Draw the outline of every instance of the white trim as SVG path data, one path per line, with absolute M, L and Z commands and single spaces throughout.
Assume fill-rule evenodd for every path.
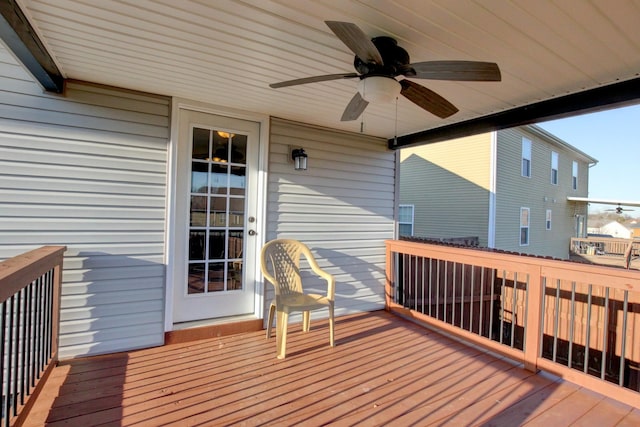
M 532 178 L 532 160 L 533 144 L 532 140 L 523 136 L 521 143 L 521 163 L 520 161 L 521 177 Z M 529 161 L 528 168 L 528 175 L 525 175 L 524 172 L 523 163 L 525 159 Z M 527 154 L 527 156 L 524 155 Z
M 175 259 L 175 213 L 177 208 L 176 203 L 176 179 L 177 169 L 176 161 L 178 138 L 178 125 L 179 111 L 182 109 L 256 122 L 260 124 L 260 144 L 257 201 L 262 221 L 258 221 L 255 228 L 258 234 L 257 241 L 260 247 L 264 244 L 266 224 L 267 169 L 268 163 L 270 118 L 266 115 L 247 112 L 180 98 L 173 98 L 171 112 L 171 128 L 167 164 L 168 178 L 167 191 L 166 234 L 165 238 L 166 244 L 164 261 L 166 269 L 165 304 L 165 317 L 164 326 L 165 332 L 173 330 L 174 264 L 169 261 Z M 254 315 L 258 318 L 263 318 L 264 283 L 260 269 L 259 262 L 256 262 L 255 271 L 255 310 Z
M 395 164 L 394 179 L 394 228 L 393 235 L 396 240 L 399 238 L 399 227 L 398 220 L 399 212 L 400 194 L 399 190 L 401 161 L 400 150 L 395 150 L 394 153 Z
M 415 205 L 413 204 L 398 204 L 397 207 L 398 213 L 397 218 L 398 232 L 398 236 L 399 234 L 400 225 L 407 225 L 407 224 L 411 225 L 411 229 L 410 236 L 414 235 L 415 210 Z M 401 222 L 399 217 L 400 215 L 400 209 L 402 208 L 411 208 L 411 218 L 410 222 Z
M 490 249 L 495 247 L 496 233 L 496 209 L 497 175 L 497 140 L 498 135 L 497 131 L 491 132 L 490 148 L 489 171 L 489 200 L 488 223 L 487 245 Z
M 559 153 L 555 151 L 551 151 L 551 172 L 550 181 L 552 185 L 559 185 Z M 555 183 L 554 180 L 554 171 L 556 172 L 555 175 Z

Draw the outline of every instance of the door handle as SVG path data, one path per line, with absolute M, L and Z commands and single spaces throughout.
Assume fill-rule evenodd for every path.
M 248 231 L 248 233 L 250 236 L 254 236 L 258 234 L 257 233 L 255 230 L 252 229 Z

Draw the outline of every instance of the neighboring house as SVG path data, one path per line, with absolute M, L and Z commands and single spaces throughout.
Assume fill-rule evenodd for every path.
M 564 258 L 568 256 L 569 238 L 586 236 L 587 203 L 568 201 L 566 197 L 587 196 L 589 168 L 596 160 L 539 127 L 531 125 L 488 133 L 401 150 L 399 220 L 406 219 L 400 226 L 401 234 L 435 238 L 478 237 L 480 245 L 505 250 Z
M 628 228 L 622 224 L 616 221 L 612 221 L 604 225 L 599 228 L 599 233 L 602 234 L 609 235 L 615 238 L 622 238 L 627 239 L 632 238 L 633 234 L 631 229 Z
M 633 223 L 631 226 L 632 238 L 640 238 L 640 224 L 636 223 Z

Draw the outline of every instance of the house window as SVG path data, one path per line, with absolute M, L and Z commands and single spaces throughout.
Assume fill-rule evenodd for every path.
M 413 236 L 414 209 L 414 205 L 399 205 L 398 217 L 399 231 L 399 236 Z
M 546 230 L 551 230 L 552 228 L 552 211 L 553 210 L 549 209 L 547 210 L 546 211 Z
M 530 212 L 530 208 L 525 207 L 521 207 L 520 212 L 520 246 L 525 246 L 529 245 L 529 234 Z
M 573 190 L 577 190 L 578 186 L 578 163 L 577 161 L 573 161 L 572 166 L 572 188 Z
M 531 140 L 526 138 L 522 138 L 522 168 L 521 172 L 523 177 L 531 177 L 531 150 L 532 144 Z
M 558 184 L 558 153 L 556 152 L 552 152 L 551 155 L 551 184 L 556 185 Z

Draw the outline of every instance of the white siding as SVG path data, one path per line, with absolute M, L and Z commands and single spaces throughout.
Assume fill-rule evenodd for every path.
M 314 127 L 273 118 L 271 128 L 269 172 L 267 240 L 278 238 L 295 238 L 308 245 L 323 268 L 336 276 L 336 314 L 382 309 L 384 305 L 385 263 L 385 240 L 394 237 L 395 155 L 386 148 L 386 140 Z M 307 171 L 296 171 L 288 159 L 290 145 L 296 148 L 304 148 L 309 158 Z M 268 305 L 273 295 L 273 290 L 269 285 L 265 301 Z
M 0 258 L 4 259 L 42 245 L 67 245 L 63 278 L 60 344 L 60 358 L 66 358 L 163 344 L 163 327 L 165 268 L 163 264 L 169 103 L 168 98 L 69 81 L 64 96 L 43 93 L 40 88 L 4 48 L 0 47 Z

